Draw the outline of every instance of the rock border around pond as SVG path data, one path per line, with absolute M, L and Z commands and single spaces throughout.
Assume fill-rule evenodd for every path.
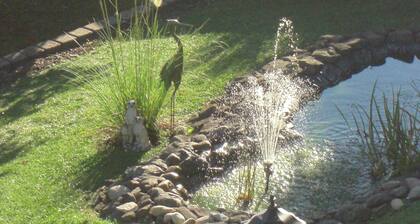
M 403 30 L 390 29 L 385 31 L 360 33 L 349 36 L 324 35 L 313 45 L 304 50 L 295 51 L 291 56 L 287 56 L 271 62 L 264 66 L 260 70 L 234 80 L 227 86 L 225 96 L 210 102 L 207 108 L 190 120 L 196 134 L 189 136 L 179 135 L 170 139 L 170 143 L 160 155 L 146 162 L 127 169 L 123 179 L 118 181 L 110 180 L 97 191 L 94 206 L 101 217 L 114 218 L 126 223 L 136 222 L 185 224 L 202 223 L 245 223 L 253 214 L 241 211 L 222 211 L 213 212 L 188 203 L 191 197 L 190 192 L 215 176 L 221 175 L 227 167 L 237 160 L 238 147 L 231 143 L 243 134 L 235 112 L 224 100 L 229 98 L 231 88 L 239 83 L 246 83 L 249 76 L 254 76 L 259 80 L 264 80 L 264 73 L 276 69 L 281 69 L 285 75 L 290 75 L 292 79 L 296 78 L 308 80 L 315 85 L 316 90 L 320 93 L 325 89 L 333 86 L 370 66 L 383 65 L 387 57 L 392 57 L 409 63 L 413 61 L 415 56 L 420 59 L 420 27 L 411 29 Z M 364 222 L 373 215 L 380 215 L 391 208 L 400 209 L 405 200 L 420 200 L 420 182 L 418 173 L 405 179 L 397 179 L 387 182 L 381 186 L 368 197 L 344 206 L 310 221 L 318 224 L 335 223 L 353 223 Z M 284 212 L 284 223 L 305 223 L 290 213 Z M 312 96 L 302 100 L 302 104 L 314 97 Z

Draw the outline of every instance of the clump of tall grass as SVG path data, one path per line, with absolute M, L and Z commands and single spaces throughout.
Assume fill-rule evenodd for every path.
M 237 183 L 240 183 L 239 188 L 237 200 L 238 205 L 240 203 L 242 208 L 247 209 L 251 204 L 254 199 L 255 193 L 256 171 L 257 173 L 257 163 L 248 159 L 245 163 L 243 167 L 240 168 L 239 174 L 238 179 L 239 177 L 239 182 Z
M 148 0 L 141 2 L 142 9 L 141 13 L 136 11 L 131 19 L 131 26 L 127 29 L 122 29 L 122 17 L 118 12 L 118 1 L 110 0 L 101 0 L 100 3 L 104 18 L 103 24 L 104 28 L 100 35 L 101 44 L 108 49 L 105 58 L 110 59 L 108 64 L 91 57 L 92 62 L 89 62 L 93 68 L 89 69 L 88 73 L 93 73 L 94 79 L 87 75 L 86 66 L 81 66 L 83 69 L 69 69 L 81 80 L 83 85 L 92 98 L 99 106 L 104 115 L 104 118 L 110 121 L 112 125 L 120 125 L 123 121 L 127 103 L 130 100 L 135 100 L 139 114 L 144 118 L 152 143 L 158 142 L 159 131 L 157 127 L 157 117 L 162 107 L 167 92 L 161 82 L 159 75 L 160 71 L 169 50 L 168 45 L 163 42 L 164 27 L 161 27 L 158 21 L 158 13 L 159 1 L 154 2 L 156 7 L 153 7 Z M 115 23 L 109 19 L 111 11 L 115 11 Z M 80 66 L 73 66 L 73 68 L 80 68 Z M 137 8 L 137 1 L 135 1 L 135 7 Z
M 375 82 L 372 92 L 368 110 L 359 105 L 355 105 L 355 110 L 352 114 L 352 119 L 356 127 L 356 130 L 365 152 L 371 163 L 373 176 L 377 177 L 381 177 L 387 174 L 395 175 L 407 172 L 420 162 L 420 150 L 419 146 L 420 138 L 420 122 L 418 114 L 420 111 L 420 104 L 415 105 L 414 108 L 408 109 L 402 107 L 401 94 L 401 90 L 393 91 L 391 100 L 382 93 L 382 101 L 380 104 L 375 96 L 376 88 Z M 341 110 L 339 110 L 349 127 L 351 126 Z

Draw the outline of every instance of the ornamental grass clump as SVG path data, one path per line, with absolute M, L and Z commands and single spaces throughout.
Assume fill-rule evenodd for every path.
M 408 171 L 420 163 L 420 150 L 419 146 L 420 136 L 420 121 L 418 115 L 420 111 L 420 104 L 415 105 L 411 108 L 403 108 L 401 100 L 401 90 L 393 91 L 391 100 L 382 93 L 382 101 L 380 104 L 375 96 L 376 84 L 375 82 L 372 92 L 368 110 L 359 105 L 355 105 L 355 110 L 352 114 L 352 119 L 356 127 L 356 131 L 363 146 L 364 151 L 371 163 L 373 176 L 377 177 L 381 177 L 387 174 L 394 175 L 401 174 Z M 340 112 L 350 127 L 350 125 L 341 110 Z
M 118 1 L 106 0 L 100 2 L 104 18 L 104 28 L 100 35 L 101 44 L 107 49 L 107 53 L 103 59 L 90 58 L 92 67 L 88 72 L 86 69 L 73 69 L 81 66 L 73 66 L 72 72 L 77 76 L 93 99 L 99 106 L 106 119 L 110 121 L 112 125 L 119 125 L 123 123 L 126 108 L 128 100 L 135 100 L 139 114 L 144 118 L 152 143 L 156 143 L 158 140 L 159 132 L 157 126 L 157 117 L 163 105 L 167 91 L 162 84 L 159 75 L 162 66 L 170 51 L 168 44 L 164 43 L 163 35 L 165 28 L 160 26 L 158 20 L 158 3 L 155 8 L 147 1 L 143 1 L 141 7 L 137 7 L 137 3 L 135 0 L 135 8 L 139 8 L 131 18 L 131 24 L 129 28 L 125 30 L 122 27 L 122 17 L 118 12 Z M 110 20 L 110 11 L 115 11 L 115 18 L 116 22 Z M 93 73 L 93 76 L 87 76 L 86 73 Z

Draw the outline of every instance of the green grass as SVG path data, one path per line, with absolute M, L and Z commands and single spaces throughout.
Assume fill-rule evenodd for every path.
M 420 217 L 419 213 L 420 209 L 420 202 L 414 202 L 416 203 L 409 204 L 409 205 L 398 212 L 393 212 L 386 215 L 373 221 L 369 222 L 369 224 L 397 224 L 395 223 L 402 224 L 416 224 L 420 223 Z
M 105 123 L 99 115 L 99 109 L 84 91 L 82 86 L 75 85 L 72 80 L 64 77 L 66 73 L 61 65 L 44 72 L 19 79 L 9 87 L 0 90 L 0 223 L 14 224 L 27 223 L 109 223 L 96 217 L 88 207 L 88 197 L 105 179 L 116 177 L 127 167 L 159 151 L 159 147 L 146 155 L 134 155 L 112 150 L 102 151 L 104 139 L 108 136 L 109 129 L 101 128 Z M 392 0 L 350 1 L 327 0 L 320 1 L 286 0 L 233 0 L 231 1 L 215 1 L 204 7 L 182 9 L 178 12 L 182 21 L 196 25 L 202 24 L 208 17 L 209 21 L 199 34 L 182 36 L 186 46 L 187 56 L 191 60 L 186 64 L 184 77 L 177 99 L 177 119 L 184 119 L 201 108 L 205 102 L 221 94 L 226 83 L 234 77 L 245 73 L 260 66 L 272 57 L 272 46 L 279 17 L 286 16 L 293 21 L 303 45 L 315 40 L 318 36 L 327 33 L 343 34 L 387 27 L 405 27 L 420 19 L 420 2 L 416 0 L 408 0 L 403 3 Z M 85 57 L 104 57 L 106 49 L 99 47 L 95 51 Z M 162 115 L 160 120 L 168 120 L 169 106 L 166 102 Z M 221 40 L 230 46 L 224 51 L 220 46 Z M 165 42 L 176 48 L 171 39 L 167 38 Z M 92 65 L 85 63 L 87 69 Z M 41 28 L 35 32 L 42 32 Z

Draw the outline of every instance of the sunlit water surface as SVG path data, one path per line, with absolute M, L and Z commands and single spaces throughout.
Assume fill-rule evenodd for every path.
M 392 97 L 392 91 L 400 88 L 402 103 L 408 107 L 419 102 L 420 98 L 411 86 L 413 81 L 420 84 L 420 61 L 416 60 L 411 64 L 407 64 L 389 57 L 384 65 L 377 67 L 371 67 L 334 87 L 324 91 L 320 99 L 310 103 L 295 116 L 294 123 L 295 127 L 304 137 L 303 142 L 284 148 L 278 149 L 274 167 L 275 172 L 272 178 L 270 193 L 276 196 L 278 205 L 293 212 L 304 218 L 312 218 L 318 214 L 334 208 L 346 202 L 366 195 L 376 183 L 371 178 L 369 172 L 369 164 L 364 157 L 354 132 L 349 129 L 336 107 L 341 109 L 346 117 L 350 118 L 353 105 L 358 104 L 365 108 L 368 108 L 373 85 L 377 81 L 377 94 L 380 98 L 384 92 L 388 97 Z M 224 208 L 233 209 L 239 206 L 236 201 L 240 184 L 238 180 L 239 169 L 236 168 L 223 177 L 205 185 L 194 195 L 193 202 L 209 208 Z M 261 210 L 267 202 L 260 202 L 258 198 L 266 200 L 268 196 L 263 196 L 264 186 L 264 174 L 262 165 L 259 165 L 258 170 L 256 189 L 256 199 L 250 209 Z

